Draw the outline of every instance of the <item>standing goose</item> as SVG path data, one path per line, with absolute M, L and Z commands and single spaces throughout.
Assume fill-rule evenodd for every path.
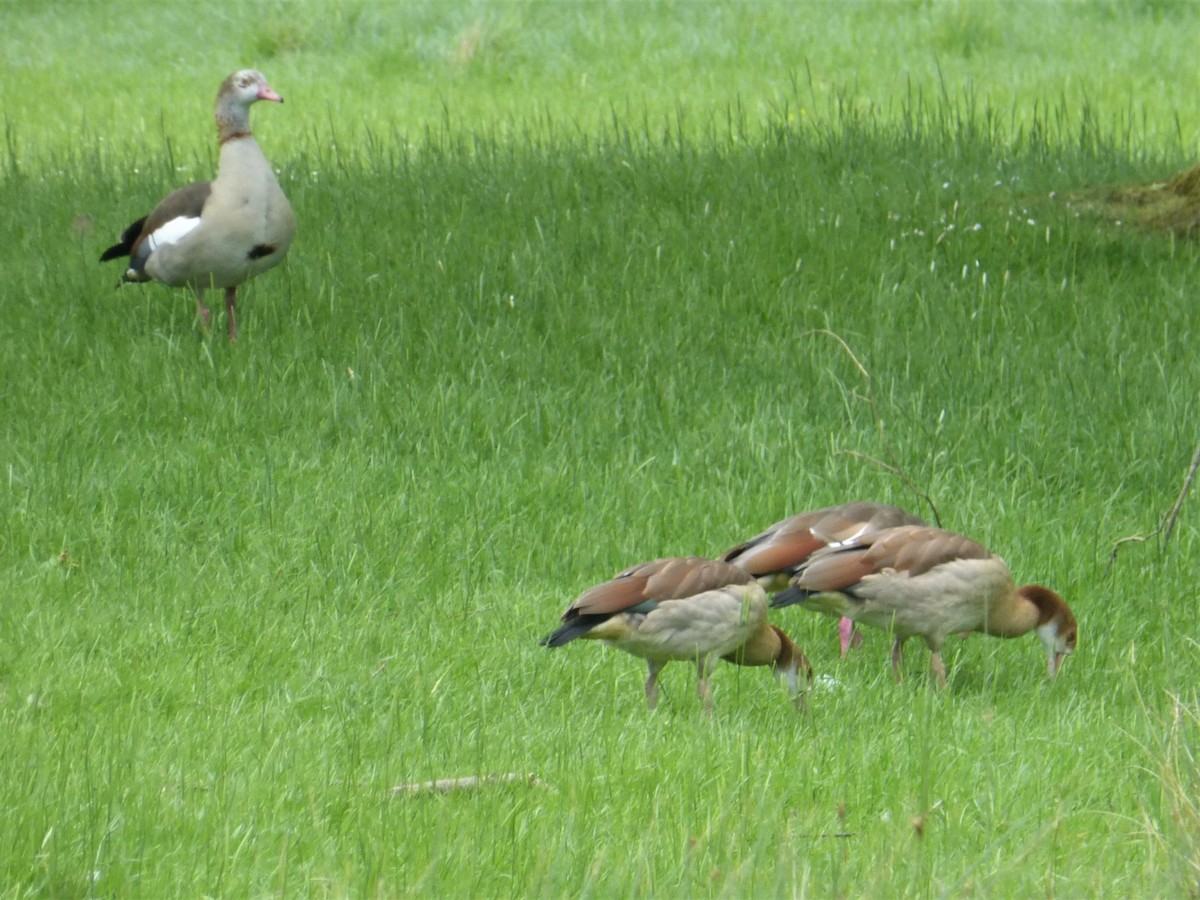
M 766 592 L 745 570 L 727 563 L 696 557 L 661 559 L 633 567 L 583 593 L 562 615 L 563 624 L 540 643 L 553 649 L 578 638 L 599 639 L 647 661 L 649 673 L 645 687 L 648 705 L 652 711 L 657 703 L 659 671 L 671 660 L 688 661 L 697 664 L 699 693 L 708 715 L 712 715 L 712 693 L 709 677 L 719 659 L 744 666 L 771 666 L 776 675 L 784 676 L 798 709 L 804 705 L 799 682 L 801 673 L 810 678 L 812 669 L 802 651 L 781 631 L 768 623 Z
M 223 81 L 216 97 L 215 114 L 220 150 L 216 180 L 196 182 L 172 192 L 147 215 L 125 229 L 119 242 L 102 253 L 101 262 L 129 255 L 129 264 L 121 280 L 127 282 L 157 281 L 172 286 L 188 286 L 195 292 L 198 316 L 207 330 L 211 315 L 203 300 L 207 289 L 224 289 L 230 340 L 236 340 L 235 314 L 237 286 L 278 264 L 285 256 L 295 233 L 294 214 L 250 128 L 249 107 L 258 100 L 284 102 L 259 71 L 245 69 L 234 73 Z
M 925 525 L 924 521 L 895 506 L 865 501 L 858 501 L 795 515 L 773 525 L 760 534 L 726 551 L 719 559 L 736 564 L 750 573 L 769 591 L 778 591 L 788 586 L 790 580 L 813 553 L 827 546 L 849 547 L 883 530 L 903 525 Z M 843 616 L 839 621 L 840 654 L 844 657 L 850 646 L 861 642 L 861 637 L 854 629 L 852 620 Z
M 944 688 L 947 673 L 939 652 L 950 633 L 976 631 L 1000 637 L 1018 637 L 1035 630 L 1046 652 L 1050 678 L 1055 676 L 1065 655 L 1076 649 L 1077 620 L 1059 594 L 1041 585 L 1016 586 L 1005 561 L 969 538 L 929 526 L 902 526 L 864 537 L 858 544 L 844 548 L 831 546 L 814 554 L 794 577 L 790 587 L 774 596 L 771 607 L 782 607 L 798 603 L 821 613 L 844 616 L 895 634 L 891 657 L 894 676 L 899 680 L 904 641 L 913 636 L 922 636 L 931 652 L 931 669 Z

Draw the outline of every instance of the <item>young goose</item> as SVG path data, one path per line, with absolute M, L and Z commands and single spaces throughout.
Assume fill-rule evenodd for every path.
M 157 281 L 172 286 L 190 286 L 196 297 L 198 315 L 207 330 L 211 315 L 203 300 L 207 289 L 224 289 L 230 340 L 236 340 L 235 314 L 237 286 L 280 263 L 286 254 L 295 232 L 294 215 L 270 165 L 250 131 L 249 106 L 259 100 L 283 102 L 260 72 L 242 69 L 223 80 L 216 98 L 215 113 L 220 149 L 216 180 L 192 183 L 171 193 L 149 214 L 127 227 L 118 242 L 100 256 L 101 262 L 129 255 L 129 264 L 121 280 L 127 282 Z
M 893 632 L 892 668 L 899 680 L 903 644 L 909 637 L 922 636 L 931 652 L 931 669 L 944 688 L 947 674 L 939 653 L 947 634 L 976 631 L 1000 637 L 1018 637 L 1035 630 L 1047 654 L 1050 678 L 1055 676 L 1065 655 L 1076 649 L 1077 623 L 1069 607 L 1057 593 L 1041 585 L 1016 586 L 1005 561 L 969 538 L 929 526 L 903 526 L 866 536 L 850 547 L 831 546 L 812 555 L 793 578 L 790 587 L 774 596 L 771 607 L 782 607 L 798 603 L 822 613 L 847 616 L 855 621 Z
M 766 593 L 747 571 L 727 563 L 696 557 L 660 559 L 633 567 L 583 593 L 562 615 L 563 624 L 540 643 L 553 649 L 578 638 L 601 640 L 647 661 L 649 673 L 645 687 L 648 705 L 653 710 L 657 704 L 659 671 L 671 660 L 695 662 L 699 676 L 698 690 L 708 716 L 712 714 L 711 672 L 719 659 L 744 666 L 771 666 L 776 675 L 784 676 L 798 709 L 805 703 L 799 685 L 800 674 L 810 678 L 812 669 L 802 651 L 781 631 L 768 623 Z
M 773 525 L 760 534 L 726 551 L 719 559 L 738 565 L 754 575 L 768 591 L 783 590 L 799 568 L 815 552 L 827 546 L 850 546 L 885 529 L 905 525 L 925 525 L 924 521 L 895 506 L 871 502 L 857 501 L 791 516 Z M 861 642 L 861 637 L 854 628 L 852 620 L 843 616 L 839 621 L 840 654 L 844 657 L 850 647 Z

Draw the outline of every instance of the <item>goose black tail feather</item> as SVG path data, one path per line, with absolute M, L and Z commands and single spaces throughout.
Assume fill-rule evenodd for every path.
M 599 614 L 595 615 L 579 615 L 566 622 L 549 635 L 540 641 L 541 645 L 551 648 L 556 648 L 584 635 L 597 625 L 612 617 L 608 614 Z
M 817 592 L 811 591 L 793 585 L 775 594 L 771 599 L 769 604 L 771 608 L 780 608 L 796 604 L 802 603 Z
M 133 246 L 139 236 L 148 217 L 143 217 L 129 226 L 122 232 L 119 242 L 105 250 L 98 261 L 105 262 L 131 254 Z

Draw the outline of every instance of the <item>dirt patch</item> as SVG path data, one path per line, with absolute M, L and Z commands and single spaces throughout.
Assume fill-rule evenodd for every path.
M 1128 224 L 1148 231 L 1168 233 L 1186 237 L 1200 236 L 1200 164 L 1182 172 L 1165 181 L 1119 187 L 1094 188 L 1070 193 L 1066 198 L 1067 205 L 1086 214 L 1095 215 L 1119 224 Z

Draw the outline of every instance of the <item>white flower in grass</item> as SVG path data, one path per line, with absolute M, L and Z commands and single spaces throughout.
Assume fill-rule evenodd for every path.
M 830 691 L 840 691 L 844 689 L 844 685 L 833 676 L 827 673 L 815 677 L 813 681 L 813 686 L 815 690 Z

